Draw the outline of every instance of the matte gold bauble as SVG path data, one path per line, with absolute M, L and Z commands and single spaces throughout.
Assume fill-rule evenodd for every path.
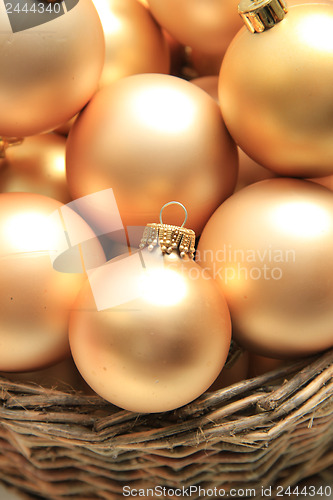
M 212 0 L 208 1 L 196 0 L 147 0 L 152 13 L 161 26 L 168 30 L 182 44 L 187 45 L 202 52 L 211 53 L 221 53 L 225 50 L 235 34 L 241 28 L 242 24 L 234 0 Z
M 7 149 L 6 154 L 6 158 L 0 161 L 0 193 L 9 192 L 29 192 L 42 194 L 48 196 L 64 203 L 68 203 L 71 199 L 68 191 L 66 178 L 65 163 L 65 158 L 66 142 L 65 138 L 55 134 L 45 134 L 25 138 L 22 144 Z
M 214 277 L 225 294 L 231 313 L 234 337 L 238 343 L 248 350 L 270 357 L 282 358 L 304 356 L 324 350 L 333 345 L 333 282 L 331 278 L 333 271 L 333 193 L 323 187 L 307 181 L 293 179 L 277 178 L 255 183 L 239 191 L 222 204 L 207 223 L 200 240 L 196 260 Z
M 333 68 L 332 64 L 333 52 L 333 3 L 306 3 L 291 7 L 281 22 L 264 32 L 252 34 L 244 27 L 236 36 L 226 52 L 221 68 L 219 90 L 222 113 L 228 129 L 238 145 L 255 161 L 281 175 L 300 177 L 324 176 L 333 173 Z
M 123 298 L 134 289 L 139 290 L 138 297 L 115 306 L 97 312 L 90 285 L 85 286 L 79 296 L 70 318 L 70 345 L 75 363 L 87 383 L 105 399 L 122 408 L 137 412 L 159 412 L 171 410 L 186 404 L 204 392 L 218 375 L 226 359 L 230 345 L 231 327 L 229 314 L 225 300 L 212 280 L 202 275 L 200 267 L 189 259 L 181 260 L 177 254 L 165 255 L 162 265 L 144 270 L 140 265 L 137 273 L 131 271 L 131 266 L 126 264 L 125 258 L 123 267 L 125 274 L 115 272 L 112 261 L 94 272 L 94 286 L 104 291 L 107 283 L 113 283 L 113 288 L 117 286 Z M 130 292 L 123 285 L 124 280 L 130 287 Z
M 68 332 L 68 321 L 71 308 L 84 280 L 83 274 L 57 271 L 53 268 L 50 253 L 61 247 L 66 240 L 64 232 L 59 233 L 59 227 L 56 223 L 56 219 L 50 216 L 63 206 L 59 201 L 37 194 L 27 193 L 1 193 L 0 198 L 0 309 L 0 371 L 30 371 L 42 368 L 55 363 L 69 355 Z M 102 262 L 104 255 L 97 240 L 93 248 L 94 258 Z M 88 233 L 92 233 L 79 216 L 74 218 L 76 226 L 83 224 Z
M 170 61 L 168 46 L 160 28 L 157 24 L 148 10 L 136 0 L 92 0 L 100 17 L 104 31 L 106 48 L 104 68 L 98 86 L 103 87 L 123 77 L 141 73 L 168 73 Z
M 185 80 L 168 75 L 149 74 L 130 76 L 102 89 L 91 101 L 76 121 L 70 133 L 67 144 L 67 179 L 73 199 L 109 188 L 113 189 L 124 226 L 144 226 L 147 220 L 155 220 L 162 204 L 176 198 L 187 207 L 189 214 L 188 225 L 199 233 L 212 213 L 226 197 L 232 193 L 236 182 L 238 161 L 236 147 L 225 128 L 218 105 L 203 91 Z M 173 223 L 180 224 L 184 214 L 170 211 Z M 108 219 L 110 214 L 99 211 L 94 220 L 97 225 L 100 219 Z
M 0 84 L 0 136 L 10 137 L 15 136 L 23 137 L 54 129 L 75 115 L 87 102 L 95 92 L 102 69 L 104 58 L 104 41 L 103 32 L 99 17 L 91 0 L 81 0 L 64 14 L 47 13 L 46 6 L 60 6 L 62 13 L 64 8 L 62 3 L 38 4 L 38 9 L 45 7 L 44 14 L 34 13 L 32 9 L 15 15 L 13 3 L 13 14 L 8 17 L 6 12 L 4 3 L 0 3 L 0 43 L 1 61 Z M 33 4 L 27 0 L 28 9 Z M 14 24 L 11 28 L 9 17 Z

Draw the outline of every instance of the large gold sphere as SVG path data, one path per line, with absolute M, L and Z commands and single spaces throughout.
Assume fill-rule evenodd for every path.
M 77 295 L 84 281 L 84 274 L 70 272 L 59 272 L 52 267 L 51 253 L 62 245 L 65 236 L 63 232 L 59 233 L 57 224 L 51 215 L 63 207 L 62 203 L 42 195 L 30 193 L 1 193 L 0 198 L 0 343 L 0 371 L 30 371 L 42 368 L 55 363 L 69 355 L 68 330 L 69 315 Z M 101 263 L 106 260 L 97 239 L 93 246 L 93 259 Z M 93 236 L 92 232 L 80 217 L 73 215 L 77 232 L 83 224 L 86 234 Z
M 252 158 L 261 165 L 272 170 L 280 175 L 302 177 L 326 176 L 333 173 L 333 65 L 333 3 L 308 3 L 291 6 L 284 19 L 272 28 L 262 33 L 251 34 L 245 27 L 238 33 L 229 47 L 223 60 L 220 76 L 219 91 L 222 112 L 226 125 L 238 145 Z
M 199 266 L 193 261 L 180 259 L 176 254 L 164 257 L 164 265 L 149 268 L 144 271 L 140 264 L 136 272 L 125 260 L 120 268 L 122 272 L 115 270 L 113 261 L 93 272 L 94 289 L 100 289 L 107 295 L 108 283 L 112 285 L 111 296 L 119 294 L 123 297 L 122 302 L 113 307 L 97 311 L 90 283 L 85 286 L 79 296 L 70 320 L 70 345 L 75 363 L 87 383 L 105 399 L 125 409 L 137 412 L 160 412 L 174 409 L 190 402 L 206 390 L 218 375 L 224 364 L 229 350 L 231 331 L 229 312 L 225 301 L 214 281 L 203 275 Z M 137 297 L 129 300 L 133 289 L 138 291 Z
M 238 161 L 236 147 L 225 128 L 218 105 L 203 91 L 185 80 L 168 75 L 149 74 L 127 77 L 104 88 L 94 97 L 74 124 L 67 141 L 67 178 L 72 197 L 77 198 L 109 188 L 113 189 L 123 223 L 127 226 L 145 226 L 147 222 L 156 220 L 162 205 L 173 200 L 181 202 L 188 210 L 188 226 L 199 234 L 209 217 L 222 201 L 232 193 L 236 182 Z M 183 221 L 183 214 L 171 210 L 172 223 L 180 225 Z M 103 214 L 99 211 L 95 218 L 95 224 L 102 218 L 109 219 L 107 211 Z
M 17 136 L 21 137 L 38 134 L 55 128 L 74 116 L 88 101 L 96 91 L 104 60 L 104 38 L 100 19 L 91 0 L 80 0 L 75 6 L 64 14 L 50 19 L 45 11 L 45 22 L 37 25 L 34 24 L 41 19 L 42 14 L 34 14 L 32 9 L 14 16 L 22 25 L 21 29 L 13 33 L 6 11 L 6 3 L 0 2 L 0 46 L 1 60 L 0 83 L 0 136 L 10 137 Z M 47 6 L 59 6 L 63 9 L 62 3 L 41 3 L 37 7 L 45 10 Z M 34 5 L 31 0 L 26 1 L 28 8 Z M 13 12 L 16 4 L 12 3 Z
M 333 195 L 331 191 L 314 183 L 297 179 L 276 178 L 255 183 L 239 191 L 222 204 L 207 223 L 198 245 L 196 261 L 212 274 L 225 294 L 230 309 L 234 335 L 237 342 L 249 350 L 265 356 L 281 358 L 310 355 L 333 346 L 333 251 Z

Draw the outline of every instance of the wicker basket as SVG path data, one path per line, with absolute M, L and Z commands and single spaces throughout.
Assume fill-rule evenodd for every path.
M 165 487 L 163 498 L 176 498 L 176 488 L 191 488 L 191 499 L 212 497 L 214 488 L 223 489 L 226 497 L 234 488 L 242 498 L 260 498 L 262 488 L 294 485 L 309 476 L 329 468 L 333 463 L 333 349 L 322 354 L 212 393 L 206 393 L 194 402 L 175 411 L 161 414 L 136 414 L 121 410 L 98 397 L 44 388 L 32 384 L 13 382 L 2 377 L 0 381 L 1 390 L 0 428 L 1 434 L 0 481 L 18 489 L 30 498 L 65 499 L 83 500 L 124 498 L 124 487 L 138 490 L 159 487 L 158 493 Z M 220 497 L 221 491 L 212 498 Z

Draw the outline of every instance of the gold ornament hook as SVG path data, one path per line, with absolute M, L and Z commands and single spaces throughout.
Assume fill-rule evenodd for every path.
M 187 256 L 191 259 L 194 259 L 195 245 L 195 234 L 193 230 L 185 228 L 184 225 L 186 222 L 188 213 L 184 205 L 176 201 L 171 201 L 162 206 L 160 213 L 160 223 L 151 223 L 146 225 L 139 247 L 141 250 L 148 245 L 148 251 L 152 251 L 157 245 L 159 243 L 162 253 L 171 254 L 174 250 L 178 251 L 181 258 Z M 168 206 L 173 204 L 179 205 L 184 209 L 185 215 L 183 225 L 179 226 L 164 224 L 162 218 L 163 210 Z
M 285 0 L 240 0 L 238 7 L 238 13 L 242 18 L 244 23 L 251 33 L 260 33 L 269 29 L 270 29 L 284 19 L 285 16 L 288 11 Z
M 159 215 L 160 223 L 161 224 L 163 224 L 162 217 L 163 210 L 168 206 L 173 205 L 171 204 L 176 204 L 182 207 L 185 213 L 185 217 L 183 222 L 181 226 L 179 227 L 183 228 L 187 220 L 188 214 L 186 209 L 184 205 L 181 203 L 177 201 L 172 201 L 163 205 L 160 211 L 160 217 Z
M 6 157 L 6 152 L 7 148 L 21 144 L 23 142 L 23 138 L 12 137 L 10 138 L 0 137 L 0 158 L 2 159 Z

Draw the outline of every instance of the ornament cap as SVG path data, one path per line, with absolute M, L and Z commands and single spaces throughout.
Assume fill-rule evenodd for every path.
M 0 137 L 0 159 L 6 158 L 5 157 L 7 148 L 13 146 L 21 144 L 23 141 L 23 139 L 21 138 L 8 138 Z
M 139 247 L 141 249 L 147 246 L 149 251 L 152 251 L 157 245 L 159 243 L 162 253 L 170 254 L 174 251 L 178 251 L 181 258 L 187 256 L 191 259 L 194 259 L 195 245 L 195 233 L 193 230 L 183 227 L 187 219 L 187 212 L 185 207 L 179 202 L 172 201 L 167 203 L 161 208 L 160 215 L 160 223 L 151 223 L 146 225 Z M 162 220 L 162 213 L 165 207 L 166 207 L 172 204 L 178 204 L 184 209 L 185 215 L 183 225 L 179 226 L 164 224 Z
M 238 12 L 242 18 L 244 23 L 251 33 L 259 33 L 268 30 L 283 20 L 288 10 L 285 0 L 240 0 L 238 7 Z

